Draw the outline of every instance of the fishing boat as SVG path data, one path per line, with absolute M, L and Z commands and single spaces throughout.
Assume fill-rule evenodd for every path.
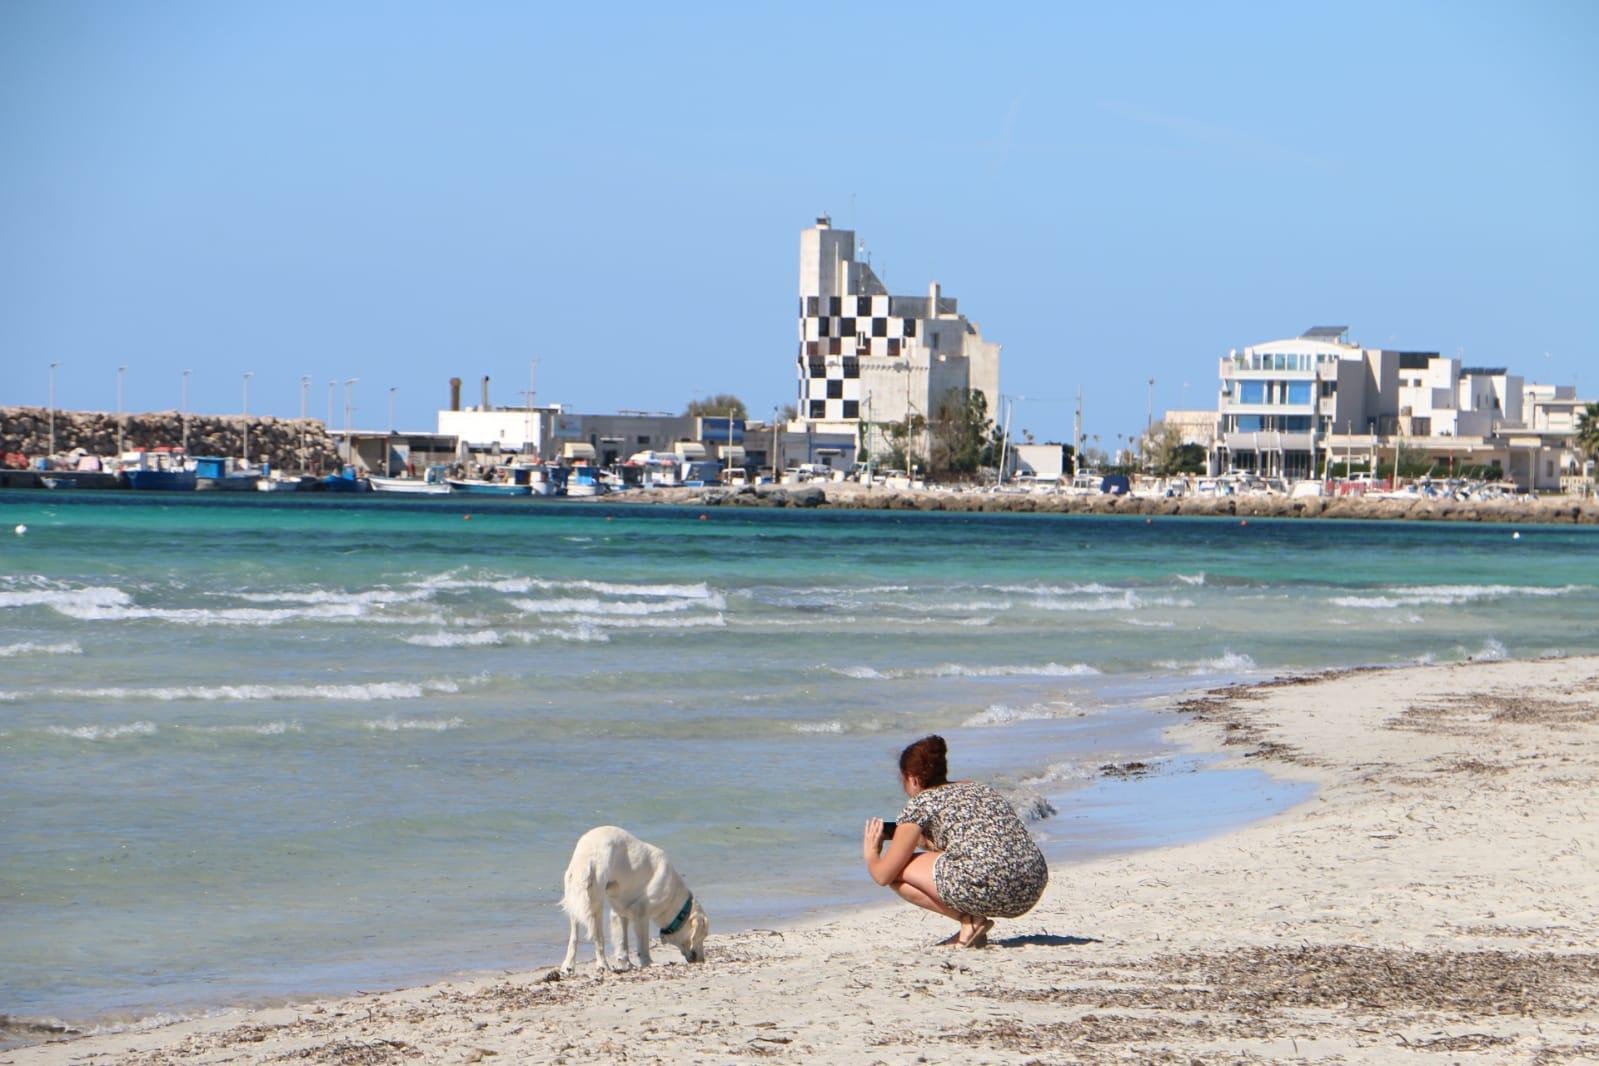
M 603 495 L 607 490 L 605 484 L 596 477 L 593 468 L 585 467 L 575 467 L 571 472 L 566 485 L 566 496 L 574 498 L 592 497 Z
M 422 477 L 388 477 L 372 476 L 368 478 L 374 492 L 416 495 L 448 495 L 452 490 L 444 475 L 445 470 L 444 466 L 430 466 Z
M 267 472 L 257 480 L 256 486 L 257 490 L 263 492 L 280 492 L 299 491 L 303 486 L 303 480 L 300 476 L 290 475 L 279 472 Z
M 200 491 L 254 491 L 261 476 L 261 471 L 247 467 L 229 469 L 233 462 L 225 457 L 195 457 L 196 489 Z
M 447 483 L 450 492 L 474 495 L 513 496 L 527 496 L 530 490 L 528 485 L 505 481 L 492 481 L 480 479 L 450 478 Z
M 372 491 L 372 487 L 367 478 L 360 477 L 353 465 L 345 464 L 338 473 L 328 475 L 322 478 L 318 483 L 323 491 L 335 492 L 360 493 Z
M 174 491 L 193 491 L 196 487 L 196 474 L 194 468 L 185 462 L 181 449 L 158 448 L 127 453 L 122 456 L 121 478 L 128 488 L 139 490 Z

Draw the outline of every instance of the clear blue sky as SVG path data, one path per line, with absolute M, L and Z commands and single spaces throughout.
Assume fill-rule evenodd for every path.
M 798 231 L 822 211 L 858 231 L 892 290 L 920 292 L 935 278 L 1003 349 L 1003 390 L 1025 395 L 1016 420 L 1040 437 L 1070 437 L 1070 395 L 1086 390 L 1088 431 L 1103 438 L 1142 429 L 1149 376 L 1157 407 L 1214 406 L 1215 359 L 1231 347 L 1342 323 L 1364 344 L 1431 349 L 1599 390 L 1599 3 L 592 5 L 5 0 L 0 14 L 0 404 L 43 404 L 48 362 L 58 361 L 57 402 L 64 407 L 112 409 L 118 365 L 127 364 L 127 410 L 176 407 L 182 367 L 192 368 L 190 409 L 236 412 L 250 370 L 252 411 L 296 415 L 301 374 L 312 375 L 311 413 L 325 414 L 328 380 L 356 377 L 357 425 L 382 427 L 392 385 L 402 428 L 430 428 L 452 377 L 491 375 L 496 402 L 516 402 L 537 357 L 539 398 L 587 410 L 676 409 L 697 392 L 734 391 L 760 413 L 792 399 Z

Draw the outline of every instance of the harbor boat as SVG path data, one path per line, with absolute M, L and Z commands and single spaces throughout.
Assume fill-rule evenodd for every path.
M 289 475 L 279 472 L 265 474 L 257 479 L 256 490 L 263 492 L 281 492 L 298 491 L 302 488 L 303 480 L 300 476 Z
M 450 492 L 474 495 L 513 496 L 525 496 L 530 493 L 529 485 L 503 481 L 491 481 L 479 479 L 451 478 L 446 481 Z
M 324 491 L 335 492 L 360 493 L 373 491 L 368 479 L 359 477 L 353 465 L 346 464 L 338 473 L 327 475 L 317 483 Z
M 223 457 L 196 457 L 194 461 L 196 481 L 195 488 L 200 491 L 254 491 L 262 472 L 246 467 L 239 469 L 230 469 L 231 461 Z
M 195 470 L 185 462 L 181 449 L 158 448 L 125 453 L 122 458 L 121 478 L 129 489 L 151 491 L 194 491 L 197 481 Z
M 40 471 L 38 482 L 50 489 L 100 489 L 120 487 L 120 480 L 114 469 L 110 469 L 98 456 L 92 455 L 82 449 L 74 449 L 67 457 L 72 466 L 54 466 L 50 469 Z
M 415 495 L 447 495 L 452 491 L 444 475 L 444 466 L 430 466 L 422 477 L 390 477 L 370 476 L 368 480 L 374 492 Z
M 558 494 L 559 486 L 549 470 L 544 465 L 528 465 L 514 468 L 514 477 L 519 484 L 525 481 L 532 496 L 541 497 L 550 497 Z
M 592 468 L 578 467 L 572 470 L 566 485 L 566 496 L 574 498 L 595 497 L 603 494 L 608 490 L 602 481 L 597 479 Z

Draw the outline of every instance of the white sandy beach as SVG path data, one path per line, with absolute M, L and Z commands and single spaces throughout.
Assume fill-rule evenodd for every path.
M 596 978 L 586 959 L 576 978 L 556 980 L 544 969 L 210 1018 L 1 1052 L 0 1064 L 85 1063 L 721 1062 L 755 1060 L 806 1062 L 1572 1062 L 1599 1059 L 1599 656 L 1362 671 L 1220 691 L 1173 708 L 1177 738 L 1318 786 L 1314 799 L 1266 822 L 1207 841 L 1053 869 L 1049 893 L 1030 916 L 997 925 L 991 947 L 976 952 L 932 947 L 949 923 L 893 902 L 814 925 L 711 936 L 708 965 L 686 966 L 662 948 L 654 968 Z

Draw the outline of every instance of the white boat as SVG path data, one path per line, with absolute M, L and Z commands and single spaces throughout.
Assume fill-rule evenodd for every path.
M 579 467 L 573 469 L 568 479 L 566 487 L 566 495 L 573 498 L 592 497 L 602 495 L 607 491 L 605 485 L 595 477 L 591 468 Z
M 444 468 L 440 466 L 429 467 L 423 478 L 409 477 L 386 477 L 372 476 L 368 478 L 374 492 L 419 495 L 448 495 L 452 490 L 444 476 Z
M 298 491 L 302 486 L 302 479 L 298 476 L 287 475 L 280 473 L 273 473 L 256 479 L 256 491 L 265 492 L 281 492 Z
M 1318 480 L 1301 479 L 1295 482 L 1292 487 L 1290 497 L 1295 499 L 1310 498 L 1320 498 L 1327 495 L 1324 483 Z

